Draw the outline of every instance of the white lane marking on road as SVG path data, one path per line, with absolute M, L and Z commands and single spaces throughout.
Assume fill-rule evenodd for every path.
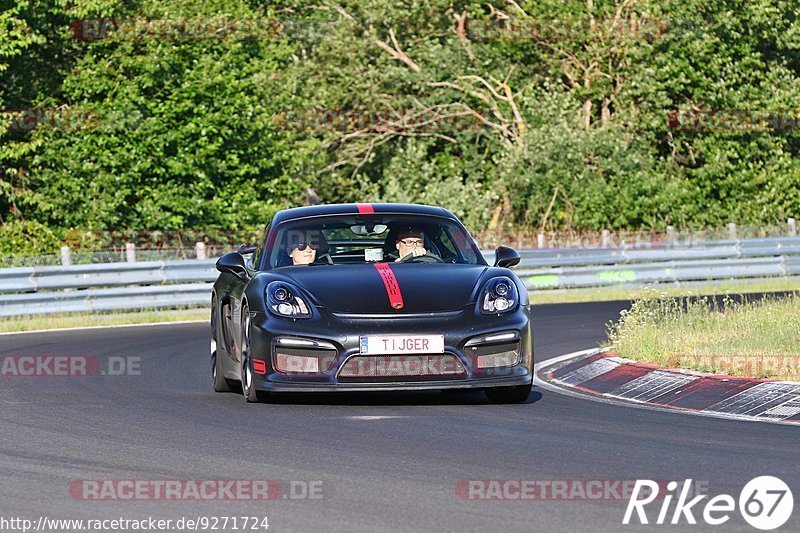
M 758 416 L 762 413 L 795 398 L 800 390 L 798 385 L 789 383 L 773 382 L 764 382 L 743 391 L 732 397 L 717 403 L 708 408 L 715 411 L 753 416 Z
M 403 416 L 387 415 L 363 415 L 361 416 L 351 416 L 345 417 L 346 419 L 357 420 L 383 420 L 388 419 L 407 418 Z
M 592 349 L 588 349 L 575 352 L 552 358 L 541 362 L 534 365 L 534 374 L 538 373 L 543 368 L 555 365 L 560 362 L 575 358 L 582 356 L 594 355 L 605 350 L 602 348 L 594 348 Z
M 112 325 L 86 326 L 34 330 L 10 332 L 0 332 L 0 336 L 18 335 L 27 334 L 40 333 L 61 332 L 79 330 L 86 330 L 107 329 L 122 328 L 145 327 L 171 325 L 179 325 L 203 323 L 208 323 L 210 320 L 202 319 L 200 320 L 195 320 L 149 323 Z
M 673 373 L 657 370 L 654 371 L 629 381 L 613 391 L 606 393 L 609 396 L 616 397 L 638 401 L 647 402 L 668 392 L 678 389 L 691 382 L 697 379 L 697 376 L 685 375 L 677 375 Z
M 685 415 L 724 419 L 741 422 L 760 423 L 768 423 L 798 427 L 799 423 L 763 418 L 747 417 L 725 413 L 686 410 L 659 406 L 651 404 L 630 402 L 630 400 L 623 400 L 589 394 L 556 385 L 540 378 L 538 374 L 542 370 L 558 363 L 579 357 L 595 354 L 607 350 L 603 348 L 595 348 L 575 352 L 555 357 L 541 362 L 534 365 L 534 385 L 543 389 L 562 395 L 584 400 L 622 407 L 655 411 L 677 415 Z
M 613 370 L 620 366 L 621 362 L 620 358 L 603 358 L 570 372 L 566 375 L 554 380 L 558 382 L 573 386 L 582 384 L 600 375 L 604 374 Z
M 800 414 L 800 394 L 796 394 L 794 397 L 781 404 L 771 408 L 759 416 L 768 417 L 773 417 L 781 419 L 785 419 Z

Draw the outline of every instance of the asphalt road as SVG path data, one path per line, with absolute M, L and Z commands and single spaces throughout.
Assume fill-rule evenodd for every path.
M 526 405 L 490 406 L 481 393 L 453 394 L 426 393 L 329 396 L 293 396 L 276 404 L 247 405 L 239 394 L 213 394 L 209 383 L 207 325 L 177 325 L 0 336 L 0 356 L 86 356 L 97 359 L 104 369 L 109 357 L 140 364 L 139 375 L 68 377 L 0 377 L 0 517 L 93 519 L 269 516 L 270 531 L 660 531 L 755 531 L 736 512 L 725 526 L 634 526 L 621 526 L 627 501 L 463 501 L 455 491 L 460 480 L 502 479 L 549 480 L 697 480 L 711 494 L 732 494 L 736 499 L 747 480 L 762 475 L 780 476 L 800 498 L 800 451 L 797 427 L 706 418 L 602 404 L 537 389 Z M 89 501 L 69 492 L 76 480 L 188 480 L 268 479 L 311 483 L 323 491 L 320 499 L 261 501 Z M 536 361 L 595 346 L 604 339 L 604 324 L 627 305 L 623 302 L 539 306 L 535 311 Z M 781 530 L 800 531 L 799 510 Z M 659 508 L 648 507 L 650 519 L 655 519 Z M 702 509 L 694 514 L 702 524 Z

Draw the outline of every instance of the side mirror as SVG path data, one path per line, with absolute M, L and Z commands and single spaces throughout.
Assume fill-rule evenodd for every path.
M 506 246 L 499 246 L 495 252 L 495 266 L 506 268 L 516 265 L 520 262 L 520 254 L 515 250 Z
M 243 256 L 238 251 L 228 253 L 219 258 L 216 264 L 216 269 L 220 272 L 225 273 L 229 273 L 241 278 L 247 277 L 247 269 L 246 269 Z

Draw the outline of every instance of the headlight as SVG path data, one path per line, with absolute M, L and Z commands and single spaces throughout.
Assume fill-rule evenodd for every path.
M 296 288 L 286 283 L 277 281 L 269 283 L 266 289 L 267 308 L 273 313 L 281 317 L 290 318 L 310 318 L 312 315 L 309 307 Z
M 518 292 L 515 284 L 509 277 L 496 277 L 487 282 L 482 292 L 480 303 L 482 313 L 487 314 L 500 314 L 514 310 L 519 302 Z

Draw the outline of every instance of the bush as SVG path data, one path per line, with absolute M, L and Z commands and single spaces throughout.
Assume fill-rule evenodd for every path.
M 0 225 L 0 254 L 45 254 L 58 252 L 63 243 L 63 239 L 54 231 L 41 223 L 30 220 L 11 220 Z

